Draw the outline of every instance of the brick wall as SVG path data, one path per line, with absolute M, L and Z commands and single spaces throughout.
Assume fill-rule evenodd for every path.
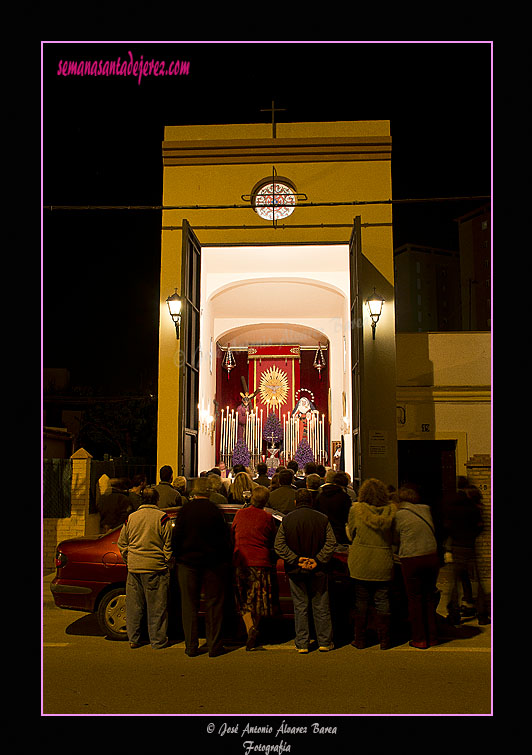
M 491 574 L 491 535 L 492 513 L 491 484 L 491 456 L 488 454 L 481 454 L 472 456 L 466 464 L 468 481 L 473 484 L 480 490 L 482 497 L 482 512 L 484 528 L 476 543 L 477 551 L 477 560 L 480 576 L 482 579 L 489 579 Z

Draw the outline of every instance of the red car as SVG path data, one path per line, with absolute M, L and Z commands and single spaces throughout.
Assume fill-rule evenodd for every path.
M 57 546 L 56 555 L 57 574 L 50 586 L 56 606 L 60 608 L 96 613 L 101 628 L 107 636 L 113 639 L 127 639 L 126 624 L 125 591 L 127 568 L 122 559 L 117 543 L 121 526 L 105 534 L 89 537 L 79 537 L 63 541 Z M 349 573 L 347 566 L 347 549 L 339 545 L 333 557 L 330 575 L 331 595 L 333 607 L 338 596 L 337 604 L 348 608 Z M 288 579 L 284 569 L 284 561 L 277 559 L 277 576 L 280 608 L 283 618 L 293 618 L 294 614 Z M 229 526 L 240 506 L 223 503 L 220 507 Z M 283 513 L 267 508 L 278 525 L 282 521 Z M 179 509 L 167 509 L 169 516 L 174 519 Z M 229 609 L 229 613 L 237 614 L 235 610 Z

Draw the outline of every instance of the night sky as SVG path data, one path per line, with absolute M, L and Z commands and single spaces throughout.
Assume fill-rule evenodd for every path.
M 491 194 L 491 43 L 193 43 L 187 42 L 153 43 L 127 42 L 105 43 L 44 43 L 42 78 L 43 205 L 160 205 L 162 201 L 162 144 L 165 125 L 272 122 L 270 113 L 259 112 L 274 103 L 287 110 L 278 115 L 278 122 L 384 119 L 391 120 L 393 198 L 486 196 Z M 104 392 L 141 395 L 156 388 L 159 297 L 160 211 L 42 211 L 43 367 L 69 368 L 73 383 Z M 408 242 L 458 250 L 455 218 L 484 203 L 479 201 L 394 206 L 394 247 Z M 190 61 L 189 75 L 136 78 L 132 76 L 59 76 L 59 61 L 130 60 L 129 51 L 133 60 Z

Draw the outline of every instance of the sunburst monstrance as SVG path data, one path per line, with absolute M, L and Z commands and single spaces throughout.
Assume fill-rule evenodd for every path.
M 262 373 L 259 389 L 262 402 L 274 410 L 287 402 L 289 385 L 287 373 L 274 366 Z

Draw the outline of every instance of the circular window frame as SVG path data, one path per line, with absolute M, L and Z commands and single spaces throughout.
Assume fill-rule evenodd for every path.
M 269 221 L 275 221 L 288 218 L 293 212 L 297 205 L 297 189 L 293 181 L 285 177 L 276 175 L 266 177 L 257 182 L 253 188 L 251 194 L 251 203 L 255 212 L 258 214 L 261 219 Z M 278 184 L 287 188 L 290 191 L 286 194 L 291 197 L 291 203 L 287 204 L 257 204 L 257 198 L 261 196 L 260 191 L 273 184 L 274 189 L 271 195 L 275 196 L 275 186 Z

